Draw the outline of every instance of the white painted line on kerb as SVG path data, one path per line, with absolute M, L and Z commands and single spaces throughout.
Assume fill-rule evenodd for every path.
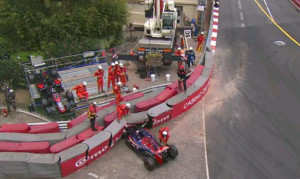
M 218 25 L 213 25 L 213 29 L 218 29 Z
M 212 37 L 217 37 L 217 33 L 216 32 L 212 32 Z
M 240 14 L 240 18 L 242 22 L 244 19 L 243 13 L 241 11 Z
M 238 3 L 238 7 L 241 11 L 242 9 L 241 1 L 239 0 Z
M 205 105 L 205 100 L 204 102 L 205 97 L 204 96 L 202 100 L 203 102 L 203 125 L 204 141 L 204 149 L 205 155 L 206 171 L 207 179 L 210 179 L 209 171 L 208 162 L 207 150 L 206 137 L 206 128 L 205 124 L 206 126 L 205 119 L 205 107 L 204 109 Z
M 218 22 L 218 18 L 213 18 L 213 22 Z
M 217 12 L 213 12 L 214 17 L 215 16 L 219 16 L 219 13 Z
M 245 26 L 244 22 L 243 24 L 242 22 L 241 27 L 244 28 Z
M 267 3 L 266 0 L 264 0 L 264 2 L 268 11 L 269 14 L 272 19 L 274 19 L 269 8 Z
M 212 46 L 216 46 L 216 41 L 212 40 L 210 45 Z

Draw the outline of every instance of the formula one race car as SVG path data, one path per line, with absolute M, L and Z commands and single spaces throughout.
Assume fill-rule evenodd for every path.
M 126 127 L 126 132 L 125 130 L 124 137 L 125 139 L 127 144 L 144 160 L 144 164 L 146 168 L 150 171 L 154 170 L 156 168 L 157 164 L 161 165 L 173 159 L 173 160 L 177 157 L 178 153 L 178 152 L 177 148 L 173 145 L 168 145 L 168 144 L 164 146 L 157 142 L 155 138 L 152 133 L 146 129 L 140 128 L 142 129 L 138 129 L 138 127 L 134 126 L 128 126 L 130 127 Z

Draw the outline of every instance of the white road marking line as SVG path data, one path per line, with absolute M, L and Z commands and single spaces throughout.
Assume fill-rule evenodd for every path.
M 272 19 L 274 19 L 269 8 L 267 3 L 266 0 L 264 0 L 264 2 L 268 11 L 269 14 Z
M 217 33 L 216 32 L 212 32 L 212 37 L 217 37 Z
M 215 22 L 218 22 L 218 18 L 213 18 L 214 23 Z
M 238 1 L 238 7 L 241 11 L 242 9 L 241 1 Z
M 205 100 L 204 102 L 205 97 L 203 97 L 202 101 L 203 101 L 202 105 L 203 103 L 203 128 L 204 132 L 203 130 L 204 136 L 204 143 L 205 157 L 206 167 L 206 171 L 207 179 L 210 179 L 209 171 L 208 162 L 207 152 L 206 139 L 206 133 L 205 118 Z
M 242 22 L 244 19 L 243 12 L 240 12 L 240 18 Z
M 242 22 L 241 27 L 244 28 L 245 26 L 244 22 L 243 24 Z
M 88 173 L 88 175 L 94 177 L 95 178 L 99 178 L 99 176 L 94 173 Z
M 212 40 L 210 45 L 212 46 L 216 46 L 216 41 Z
M 213 29 L 218 29 L 218 25 L 213 25 Z

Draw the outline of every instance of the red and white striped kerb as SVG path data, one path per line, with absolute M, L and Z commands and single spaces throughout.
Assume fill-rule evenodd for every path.
M 213 12 L 213 24 L 211 38 L 211 43 L 210 43 L 212 51 L 215 52 L 216 48 L 217 36 L 218 32 L 218 28 L 219 14 L 219 8 L 214 7 Z

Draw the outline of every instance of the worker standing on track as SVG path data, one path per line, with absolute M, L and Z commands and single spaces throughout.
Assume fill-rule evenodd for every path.
M 11 106 L 14 110 L 15 112 L 16 110 L 15 95 L 15 93 L 13 89 L 8 88 L 7 90 L 6 88 L 7 92 L 5 94 L 5 101 L 7 108 L 7 113 L 10 114 L 11 108 Z
M 200 52 L 202 48 L 202 45 L 205 39 L 204 34 L 204 32 L 201 32 L 201 34 L 199 34 L 197 39 L 198 39 L 197 51 Z
M 163 145 L 167 145 L 168 140 L 170 136 L 169 135 L 169 128 L 167 127 L 162 127 L 161 129 L 160 127 L 159 134 L 159 139 L 161 144 Z
M 179 77 L 178 82 L 179 90 L 182 90 L 181 83 L 183 83 L 184 89 L 185 92 L 187 88 L 186 87 L 186 70 L 185 70 L 183 65 L 182 64 L 178 70 L 177 75 L 178 73 L 178 79 Z
M 89 95 L 86 88 L 87 84 L 87 82 L 83 81 L 82 84 L 76 85 L 78 86 L 73 87 L 73 90 L 75 90 L 78 97 L 78 98 L 82 100 L 83 99 L 85 99 L 87 102 Z
M 94 103 L 90 104 L 87 112 L 88 117 L 90 120 L 91 125 L 91 129 L 94 131 L 98 131 L 95 127 L 96 114 L 97 112 L 96 113 L 96 108 L 97 102 L 92 102 Z
M 126 86 L 127 79 L 126 78 L 126 74 L 127 70 L 125 66 L 122 65 L 124 64 L 120 63 L 117 73 L 118 77 L 119 77 L 122 84 L 122 86 Z
M 127 104 L 122 104 L 117 106 L 117 111 L 118 119 L 120 120 L 122 117 L 127 115 L 130 114 L 130 107 L 131 107 L 130 103 L 125 103 Z
M 177 56 L 181 56 L 182 52 L 181 46 L 180 48 L 179 46 L 177 50 L 175 50 L 175 55 Z M 178 68 L 182 65 L 183 61 L 182 57 L 180 61 L 178 61 Z
M 104 69 L 103 71 L 101 64 L 100 66 L 99 64 L 98 69 L 94 74 L 95 77 L 97 77 L 98 93 L 105 91 L 103 89 L 103 83 Z
M 187 58 L 187 66 L 189 69 L 191 65 L 190 64 L 194 65 L 194 61 L 196 57 L 195 58 L 195 54 L 193 50 L 193 47 L 190 47 L 189 50 L 188 49 L 185 53 L 187 54 L 185 54 Z
M 122 83 L 120 82 L 118 82 L 117 85 L 115 85 L 114 89 L 113 87 L 113 92 L 115 96 L 115 98 L 116 102 L 115 100 L 117 107 L 119 105 L 122 100 L 121 91 L 121 87 Z
M 114 71 L 115 67 L 114 69 L 115 64 L 113 63 L 112 62 L 108 69 L 108 81 L 107 90 L 111 89 L 110 88 L 110 84 L 112 84 L 112 89 L 115 85 L 115 75 Z
M 114 72 L 115 81 L 118 82 L 119 82 L 119 77 L 117 73 L 119 68 L 119 64 L 118 61 L 115 61 Z

